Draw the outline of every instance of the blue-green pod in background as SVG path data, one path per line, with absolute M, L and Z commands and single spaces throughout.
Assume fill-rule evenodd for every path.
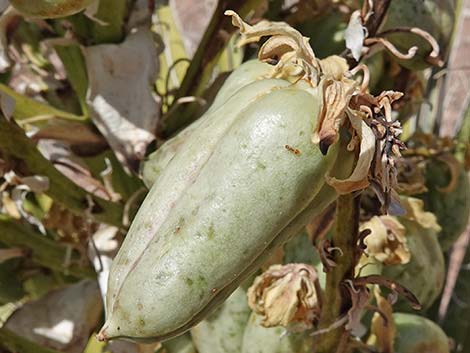
M 191 329 L 191 334 L 195 345 L 199 353 L 240 353 L 244 330 L 251 312 L 247 302 L 246 291 L 243 287 L 238 287 L 224 303 L 205 319 Z
M 383 266 L 382 274 L 386 277 L 394 280 L 411 291 L 418 299 L 424 310 L 430 307 L 442 291 L 445 278 L 445 263 L 443 253 L 438 241 L 436 230 L 423 228 L 415 222 L 403 219 L 399 220 L 406 228 L 406 238 L 411 257 L 409 262 L 405 264 L 391 265 Z M 397 307 L 401 310 L 409 310 L 410 306 L 400 300 L 395 307 Z
M 184 334 L 179 336 L 172 339 L 166 341 L 162 343 L 162 348 L 155 353 L 198 353 L 194 344 L 191 336 L 188 332 Z
M 400 353 L 450 353 L 449 341 L 443 330 L 434 322 L 426 318 L 417 315 L 402 313 L 394 313 L 393 316 L 396 328 L 396 333 L 394 345 L 395 352 Z
M 243 342 L 241 353 L 311 353 L 313 350 L 314 338 L 303 332 L 298 333 L 288 332 L 285 328 L 278 326 L 279 327 L 266 328 L 261 325 L 261 317 L 254 313 L 252 313 L 244 333 Z

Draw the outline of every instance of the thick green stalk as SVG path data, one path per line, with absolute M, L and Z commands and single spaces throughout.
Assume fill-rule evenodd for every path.
M 33 141 L 26 136 L 23 130 L 13 122 L 9 122 L 6 118 L 0 115 L 0 154 L 4 160 L 8 162 L 14 170 L 22 174 L 47 176 L 49 180 L 49 189 L 45 192 L 48 196 L 57 201 L 76 214 L 82 215 L 88 210 L 88 214 L 97 220 L 106 223 L 120 227 L 122 222 L 123 209 L 122 205 L 105 200 L 85 191 L 57 170 L 51 162 L 44 157 L 36 147 Z
M 55 49 L 64 66 L 69 81 L 76 94 L 80 104 L 83 116 L 88 118 L 88 106 L 86 102 L 86 95 L 88 88 L 88 78 L 86 68 L 85 60 L 79 45 L 78 44 L 66 45 L 61 45 L 59 44 L 54 46 Z
M 326 287 L 324 293 L 324 299 L 321 320 L 320 329 L 326 329 L 336 322 L 345 315 L 351 305 L 349 296 L 347 290 L 344 286 L 345 280 L 354 278 L 354 270 L 357 260 L 357 248 L 359 217 L 359 198 L 350 194 L 339 196 L 337 201 L 336 210 L 336 221 L 332 241 L 332 246 L 339 249 L 334 252 L 334 260 L 337 264 L 326 275 Z M 318 337 L 316 349 L 316 353 L 335 353 L 345 332 L 344 324 L 336 329 L 333 329 Z
M 35 232 L 32 228 L 25 225 L 5 215 L 0 215 L 0 242 L 10 247 L 15 247 L 26 248 L 30 252 L 29 256 L 33 262 L 56 271 L 82 278 L 91 278 L 95 277 L 95 272 L 87 263 L 83 264 L 79 264 L 80 258 L 76 252 L 71 252 L 66 246 Z M 66 266 L 69 261 L 70 265 Z

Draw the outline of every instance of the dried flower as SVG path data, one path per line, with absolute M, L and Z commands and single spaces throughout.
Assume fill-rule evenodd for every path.
M 265 327 L 284 326 L 295 331 L 308 329 L 313 327 L 317 321 L 321 312 L 321 291 L 316 270 L 312 266 L 304 264 L 289 264 L 285 265 L 274 265 L 261 275 L 256 278 L 253 284 L 248 291 L 248 299 L 249 305 L 258 315 L 262 316 L 261 324 Z

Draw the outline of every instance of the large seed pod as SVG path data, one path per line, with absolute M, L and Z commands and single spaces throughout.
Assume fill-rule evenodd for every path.
M 456 173 L 456 178 L 455 185 L 449 185 L 451 178 L 448 168 L 443 162 L 432 162 L 427 165 L 426 172 L 426 186 L 428 190 L 425 194 L 420 195 L 424 202 L 427 210 L 432 212 L 436 215 L 438 222 L 442 229 L 438 237 L 439 242 L 443 250 L 447 251 L 464 231 L 466 227 L 470 214 L 470 187 L 468 175 L 461 165 Z
M 241 88 L 255 81 L 267 73 L 273 67 L 258 60 L 251 60 L 244 63 L 229 76 L 217 94 L 208 112 L 202 117 L 187 127 L 178 134 L 163 144 L 159 149 L 148 156 L 142 167 L 142 175 L 145 185 L 150 188 L 169 162 L 178 151 L 191 133 L 201 125 L 205 126 L 209 123 L 210 119 L 215 119 L 219 116 L 210 113 L 223 104 Z M 225 122 L 229 125 L 233 122 L 221 116 L 222 123 Z
M 171 160 L 152 188 L 136 216 L 124 243 L 112 266 L 108 287 L 107 308 L 108 319 L 101 333 L 102 338 L 125 337 L 139 339 L 163 339 L 172 337 L 192 327 L 230 294 L 252 272 L 259 266 L 257 262 L 276 240 L 285 236 L 286 231 L 309 206 L 324 184 L 324 177 L 335 161 L 337 149 L 335 144 L 324 157 L 310 139 L 321 107 L 321 95 L 318 88 L 312 88 L 302 81 L 295 85 L 283 80 L 266 79 L 251 84 L 240 90 L 221 107 L 207 113 L 225 119 L 207 118 L 207 127 L 199 126 L 188 138 L 184 146 Z
M 380 30 L 383 31 L 406 27 L 416 27 L 426 31 L 434 37 L 439 45 L 441 55 L 446 52 L 449 45 L 454 25 L 455 14 L 454 1 L 450 0 L 422 0 L 418 1 L 402 0 L 393 0 L 390 4 Z M 399 63 L 405 67 L 412 70 L 422 70 L 431 64 L 425 60 L 433 50 L 429 42 L 418 35 L 406 32 L 398 32 L 387 35 L 387 37 L 393 45 L 403 53 L 407 53 L 408 49 L 414 46 L 418 47 L 417 52 L 413 58 L 409 60 L 400 60 Z
M 429 319 L 417 315 L 402 313 L 394 313 L 393 317 L 396 327 L 396 333 L 394 345 L 395 352 L 400 353 L 449 353 L 449 340 L 441 328 Z
M 407 244 L 410 254 L 410 261 L 405 264 L 383 266 L 383 275 L 396 281 L 408 289 L 412 291 L 422 305 L 423 309 L 429 308 L 441 292 L 444 283 L 445 273 L 445 264 L 442 250 L 437 239 L 436 231 L 429 229 L 425 229 L 419 226 L 416 222 L 400 219 L 400 222 L 406 227 L 406 236 Z M 400 302 L 396 305 L 403 310 L 409 310 L 409 305 Z
M 83 10 L 96 0 L 33 0 L 35 1 L 27 0 L 10 0 L 11 5 L 24 15 L 28 17 L 37 18 L 57 18 L 69 16 L 79 12 Z
M 299 353 L 309 353 L 313 351 L 313 347 L 314 339 L 304 332 L 298 333 L 286 332 L 285 328 L 278 326 L 279 327 L 266 328 L 261 325 L 261 317 L 254 313 L 252 313 L 249 320 L 244 334 L 243 341 L 242 353 L 290 353 L 294 352 Z

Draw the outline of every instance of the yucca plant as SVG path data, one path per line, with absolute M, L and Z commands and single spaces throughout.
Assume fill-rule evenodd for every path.
M 405 1 L 255 0 L 238 1 L 148 0 L 12 0 L 1 3 L 0 82 L 0 350 L 8 352 L 34 352 L 299 353 L 379 353 L 464 352 L 468 350 L 466 307 L 468 243 L 470 143 L 467 100 L 450 110 L 453 65 L 465 56 L 460 40 L 465 27 L 466 2 L 446 0 Z

